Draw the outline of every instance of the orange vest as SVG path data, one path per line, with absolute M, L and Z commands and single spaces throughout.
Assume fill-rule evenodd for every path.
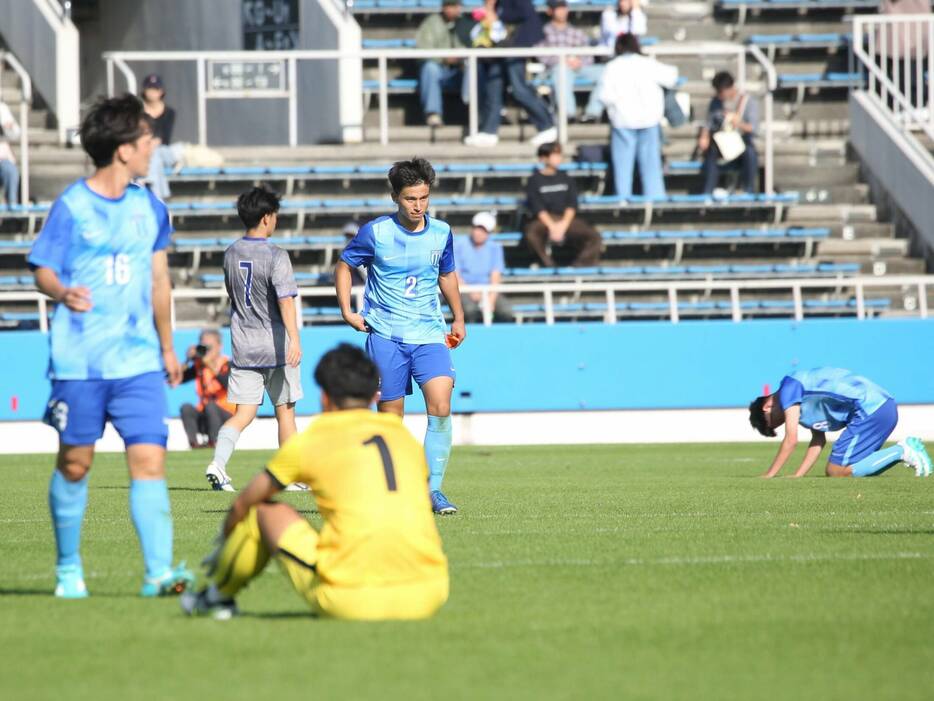
M 195 378 L 196 392 L 199 398 L 198 411 L 204 411 L 205 400 L 215 401 L 219 407 L 231 414 L 235 412 L 235 406 L 227 401 L 227 389 L 222 385 L 213 371 L 203 363 L 203 359 L 197 358 L 195 362 Z M 219 373 L 229 373 L 229 358 L 223 357 Z

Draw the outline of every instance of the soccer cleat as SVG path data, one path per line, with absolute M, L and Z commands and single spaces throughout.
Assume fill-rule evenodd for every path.
M 79 565 L 64 565 L 56 567 L 56 573 L 57 581 L 54 593 L 55 597 L 66 599 L 81 599 L 89 596 L 84 580 L 82 567 Z
M 184 593 L 180 599 L 180 604 L 183 610 L 190 616 L 197 616 L 208 615 L 217 620 L 229 620 L 240 613 L 233 599 L 227 599 L 212 601 L 207 588 L 197 593 L 190 591 Z
M 302 491 L 300 492 L 310 491 L 310 488 L 305 484 L 300 482 L 296 482 L 290 484 L 285 487 L 285 491 L 296 492 Z
M 440 490 L 435 490 L 429 493 L 433 512 L 440 515 L 449 515 L 457 513 L 457 507 L 450 502 Z
M 934 464 L 923 443 L 918 437 L 908 437 L 905 442 L 913 448 L 920 463 L 921 467 L 921 471 L 916 470 L 916 475 L 924 477 L 930 476 L 934 470 Z
M 140 590 L 140 596 L 146 598 L 180 594 L 193 584 L 195 579 L 194 574 L 185 567 L 185 562 L 181 562 L 173 569 L 167 570 L 162 576 L 155 578 L 146 578 Z
M 236 491 L 229 476 L 225 471 L 213 461 L 206 468 L 205 476 L 214 491 L 223 491 L 232 492 Z

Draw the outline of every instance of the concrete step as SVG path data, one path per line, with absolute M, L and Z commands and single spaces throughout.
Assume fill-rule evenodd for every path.
M 785 210 L 785 221 L 790 224 L 802 224 L 806 222 L 815 224 L 840 223 L 846 224 L 878 221 L 875 204 L 812 204 L 804 203 L 790 206 Z
M 861 257 L 875 259 L 906 258 L 909 254 L 908 241 L 903 239 L 885 238 L 862 238 L 853 240 L 829 239 L 819 242 L 817 249 L 820 256 L 824 256 L 837 260 L 846 257 Z

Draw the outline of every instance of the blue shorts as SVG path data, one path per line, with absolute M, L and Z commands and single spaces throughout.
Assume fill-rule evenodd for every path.
M 164 372 L 150 372 L 127 378 L 107 380 L 53 380 L 51 396 L 43 420 L 59 432 L 61 444 L 74 446 L 93 445 L 103 434 L 106 422 L 110 421 L 127 446 L 138 444 L 154 444 L 166 447 L 168 431 L 165 421 L 168 412 Z
M 381 394 L 380 401 L 392 401 L 413 393 L 412 381 L 413 377 L 420 387 L 432 379 L 441 376 L 456 378 L 449 348 L 444 343 L 432 344 L 413 344 L 398 342 L 370 333 L 366 343 L 366 352 L 378 367 L 381 378 Z
M 834 444 L 830 458 L 831 463 L 843 466 L 849 466 L 856 463 L 880 449 L 897 425 L 898 418 L 897 405 L 893 399 L 889 399 L 876 411 L 865 418 L 855 421 L 847 426 Z

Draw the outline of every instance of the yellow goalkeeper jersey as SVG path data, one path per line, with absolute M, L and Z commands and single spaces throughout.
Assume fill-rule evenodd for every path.
M 324 413 L 303 431 L 295 435 L 280 449 L 267 466 L 268 473 L 282 485 L 305 482 L 312 490 L 324 523 L 318 542 L 316 568 L 321 583 L 339 587 L 387 586 L 448 577 L 447 562 L 431 509 L 427 485 L 428 471 L 422 447 L 395 415 L 362 409 Z

